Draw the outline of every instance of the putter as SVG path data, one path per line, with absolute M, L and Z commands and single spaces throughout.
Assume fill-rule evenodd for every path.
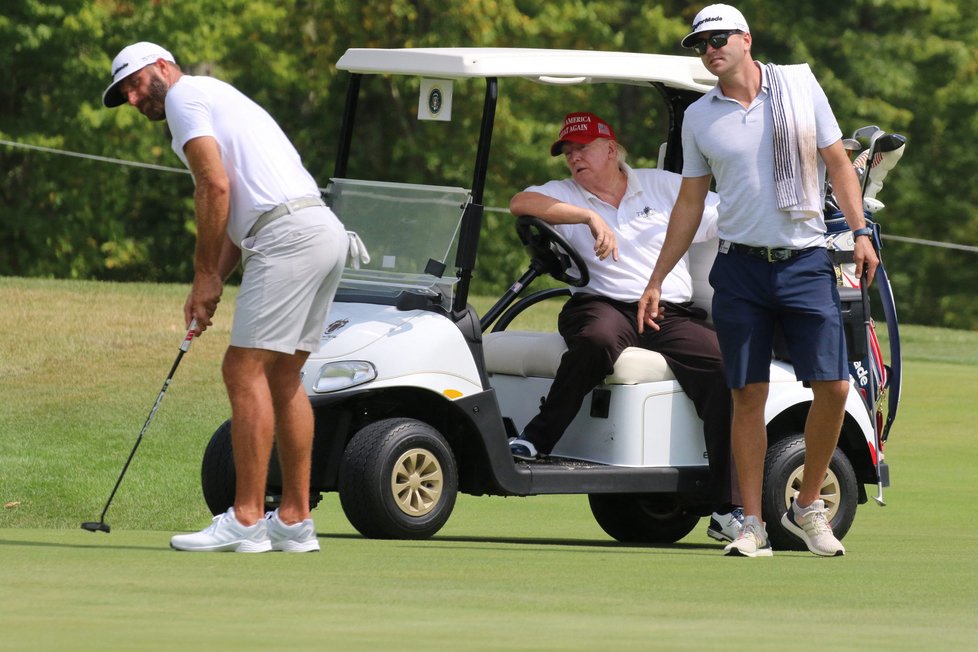
M 138 448 L 141 441 L 161 403 L 167 389 L 183 356 L 189 349 L 195 334 L 197 323 L 194 318 L 191 323 L 177 355 L 152 408 L 140 432 L 100 516 L 99 522 L 83 522 L 80 528 L 92 532 L 99 531 L 109 533 L 111 528 L 105 521 L 105 517 L 111 503 Z

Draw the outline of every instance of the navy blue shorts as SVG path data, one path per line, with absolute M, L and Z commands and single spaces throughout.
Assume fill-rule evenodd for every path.
M 797 379 L 804 381 L 836 381 L 849 379 L 845 338 L 834 269 L 826 249 L 817 246 L 783 262 L 771 262 L 739 252 L 718 253 L 709 280 L 714 289 L 712 315 L 722 353 L 728 386 L 735 389 L 754 383 L 768 382 L 775 324 L 781 325 Z

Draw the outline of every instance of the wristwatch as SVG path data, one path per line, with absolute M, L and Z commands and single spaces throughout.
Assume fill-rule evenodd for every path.
M 872 237 L 872 230 L 868 227 L 864 227 L 852 231 L 852 235 L 854 240 L 859 237 L 862 236 Z

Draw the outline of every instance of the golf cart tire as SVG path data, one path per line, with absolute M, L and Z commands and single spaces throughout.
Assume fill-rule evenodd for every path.
M 766 455 L 762 502 L 762 513 L 770 541 L 775 550 L 807 550 L 805 543 L 781 525 L 781 517 L 786 513 L 791 497 L 797 496 L 801 483 L 805 452 L 804 435 L 794 434 L 771 444 Z M 835 536 L 841 540 L 849 530 L 853 522 L 858 502 L 858 485 L 855 472 L 845 453 L 835 448 L 820 494 L 828 510 L 827 515 Z
M 231 439 L 231 420 L 226 420 L 217 429 L 212 436 L 205 449 L 201 467 L 201 486 L 204 499 L 210 511 L 213 515 L 221 514 L 234 504 L 236 480 Z
M 691 532 L 700 520 L 700 516 L 690 512 L 681 506 L 674 495 L 661 494 L 590 494 L 588 498 L 592 514 L 601 528 L 614 539 L 624 543 L 662 544 L 675 543 Z
M 435 534 L 447 521 L 454 507 L 458 486 L 458 474 L 455 459 L 450 447 L 438 431 L 424 422 L 405 418 L 391 418 L 367 425 L 356 433 L 346 447 L 339 473 L 339 493 L 341 505 L 350 523 L 365 537 L 377 539 L 425 539 Z
M 234 464 L 230 420 L 226 420 L 217 429 L 206 446 L 201 465 L 201 486 L 204 499 L 212 515 L 222 514 L 234 505 L 236 488 L 236 474 Z M 265 511 L 275 510 L 281 503 L 281 494 L 266 492 Z M 312 510 L 321 502 L 322 494 L 318 491 L 311 491 L 309 505 Z

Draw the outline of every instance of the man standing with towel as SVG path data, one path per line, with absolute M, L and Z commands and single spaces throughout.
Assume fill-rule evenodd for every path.
M 825 246 L 821 191 L 826 170 L 855 239 L 855 271 L 871 281 L 879 262 L 866 230 L 858 181 L 840 140 L 842 135 L 823 91 L 807 66 L 773 66 L 755 62 L 751 56 L 752 38 L 744 16 L 732 6 L 717 3 L 700 10 L 682 44 L 697 51 L 706 67 L 719 78 L 718 86 L 687 109 L 683 126 L 684 177 L 662 251 L 638 307 L 639 328 L 657 328 L 663 279 L 690 245 L 700 220 L 713 175 L 720 198 L 718 225 L 720 248 L 710 279 L 715 291 L 712 313 L 733 398 L 732 447 L 741 486 L 745 520 L 739 537 L 724 549 L 726 554 L 751 557 L 772 555 L 760 509 L 767 439 L 764 411 L 767 397 L 774 326 L 782 326 L 798 379 L 810 385 L 814 396 L 805 427 L 806 452 L 803 485 L 796 500 L 782 519 L 783 525 L 802 539 L 813 553 L 824 556 L 844 555 L 844 548 L 832 532 L 819 491 L 840 434 L 849 387 L 846 348 L 834 269 Z

